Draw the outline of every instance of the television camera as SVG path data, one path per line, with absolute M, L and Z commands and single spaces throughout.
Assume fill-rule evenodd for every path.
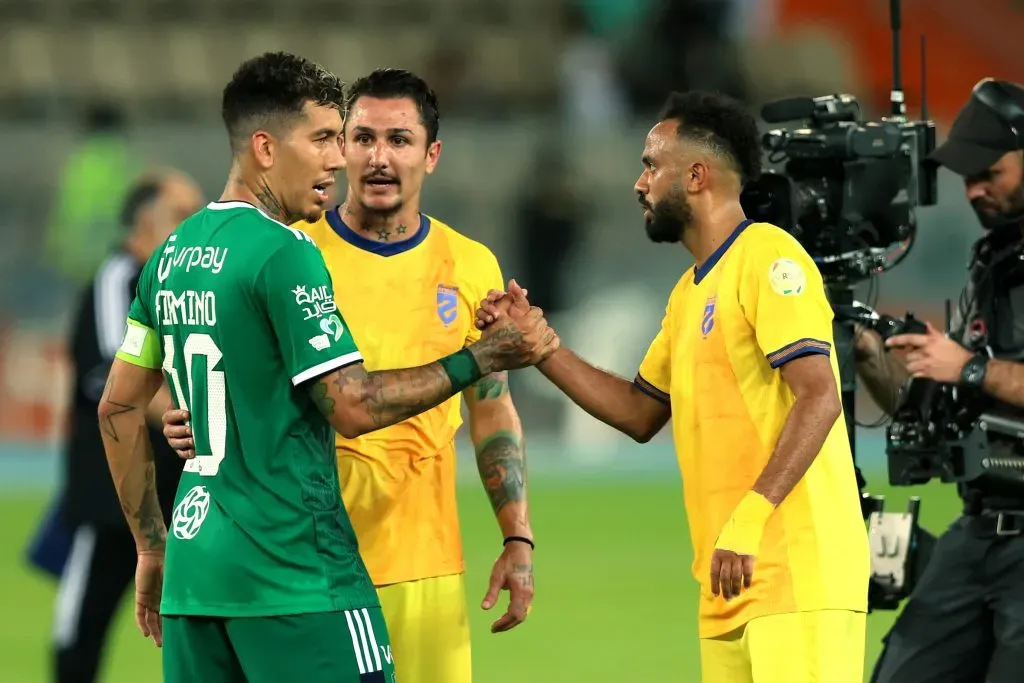
M 889 0 L 893 55 L 893 86 L 890 93 L 891 114 L 875 120 L 864 120 L 858 100 L 850 94 L 790 98 L 763 105 L 760 115 L 769 125 L 799 120 L 797 127 L 772 129 L 761 140 L 771 169 L 746 185 L 740 198 L 747 217 L 781 226 L 796 237 L 819 266 L 835 313 L 834 350 L 840 361 L 841 393 L 852 450 L 856 457 L 854 402 L 856 372 L 852 361 L 856 324 L 875 330 L 885 337 L 904 331 L 922 331 L 925 327 L 909 314 L 904 321 L 881 315 L 854 300 L 853 286 L 898 265 L 910 251 L 917 234 L 916 208 L 937 204 L 937 166 L 927 160 L 936 143 L 935 123 L 927 119 L 926 105 L 922 103 L 922 120 L 908 120 L 900 64 L 901 1 Z M 875 609 L 894 609 L 909 593 L 927 558 L 927 545 L 935 539 L 917 525 L 920 500 L 913 497 L 906 513 L 884 512 L 884 498 L 863 492 L 866 482 L 857 467 L 863 514 L 869 525 L 872 548 L 872 573 L 868 604 Z M 924 85 L 924 40 L 922 36 L 922 89 Z

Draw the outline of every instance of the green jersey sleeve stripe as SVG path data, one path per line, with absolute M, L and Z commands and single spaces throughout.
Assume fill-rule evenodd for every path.
M 156 331 L 128 317 L 124 339 L 115 357 L 134 365 L 155 370 L 161 368 L 162 362 Z
M 292 383 L 296 386 L 310 379 L 347 365 L 362 361 L 363 358 L 360 352 L 350 352 L 336 358 L 318 364 L 292 377 Z

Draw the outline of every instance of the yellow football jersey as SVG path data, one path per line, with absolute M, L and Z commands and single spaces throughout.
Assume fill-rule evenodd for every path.
M 478 305 L 490 289 L 504 289 L 499 264 L 489 248 L 460 234 L 441 222 L 424 215 L 414 237 L 394 243 L 369 240 L 344 224 L 337 209 L 329 210 L 316 224 L 302 226 L 320 248 L 332 278 L 336 300 L 370 371 L 423 365 L 459 350 L 480 337 L 473 323 Z M 454 435 L 462 423 L 459 395 L 431 410 L 390 427 L 350 440 L 336 438 L 342 494 L 370 574 L 377 586 L 463 572 L 464 564 L 456 505 Z
M 819 270 L 802 246 L 790 235 L 774 225 L 744 221 L 706 262 L 683 275 L 671 294 L 663 324 L 640 367 L 637 386 L 671 405 L 674 440 L 684 484 L 685 500 L 694 551 L 693 574 L 701 585 L 700 637 L 712 637 L 730 632 L 753 618 L 770 614 L 823 609 L 866 610 L 870 557 L 844 417 L 838 419 L 806 475 L 770 517 L 763 536 L 751 588 L 729 602 L 710 593 L 710 561 L 716 539 L 740 500 L 753 486 L 772 453 L 795 399 L 778 370 L 785 362 L 810 353 L 829 355 L 838 388 L 840 383 L 837 359 L 832 354 L 832 312 Z

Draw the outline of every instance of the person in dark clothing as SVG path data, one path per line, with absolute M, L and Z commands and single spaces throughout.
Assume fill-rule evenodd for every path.
M 64 488 L 58 512 L 49 521 L 55 531 L 65 530 L 71 542 L 62 563 L 61 581 L 55 607 L 53 639 L 54 679 L 57 683 L 90 683 L 95 682 L 112 616 L 134 575 L 136 564 L 135 544 L 127 526 L 111 478 L 101 438 L 97 413 L 110 365 L 124 333 L 127 316 L 143 264 L 181 222 L 201 208 L 202 196 L 194 181 L 180 173 L 168 171 L 142 177 L 127 193 L 120 219 L 126 234 L 119 248 L 108 256 L 80 299 L 69 348 L 73 369 L 73 391 L 69 407 L 69 431 L 63 456 Z M 161 437 L 161 415 L 172 404 L 166 384 L 151 404 L 148 414 L 157 472 L 159 495 L 165 518 L 169 520 L 183 464 Z
M 893 336 L 885 344 L 873 331 L 860 334 L 855 347 L 858 372 L 875 401 L 891 415 L 897 410 L 903 384 L 910 377 L 957 385 L 959 395 L 982 403 L 986 414 L 1020 423 L 1024 416 L 1024 309 L 1024 269 L 1024 87 L 1013 82 L 981 80 L 954 122 L 946 142 L 933 153 L 932 159 L 963 178 L 967 195 L 985 232 L 973 247 L 965 289 L 956 307 L 948 335 L 930 325 L 926 334 Z M 885 648 L 872 674 L 872 683 L 1009 683 L 1024 680 L 1024 488 L 1019 480 L 989 473 L 957 487 L 963 502 L 962 513 L 938 539 L 922 575 L 891 631 L 884 638 Z M 993 432 L 986 439 L 996 458 L 1019 457 L 1023 441 Z M 903 358 L 885 351 L 899 349 Z

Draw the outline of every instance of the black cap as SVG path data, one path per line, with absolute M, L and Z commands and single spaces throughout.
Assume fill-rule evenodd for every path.
M 962 176 L 971 176 L 982 172 L 994 164 L 1006 153 L 1021 149 L 1021 145 L 1009 121 L 1005 121 L 991 108 L 973 94 L 955 119 L 946 141 L 934 150 L 929 159 Z M 1008 81 L 996 81 L 1008 98 L 1019 107 L 1024 108 L 1024 87 Z M 983 84 L 979 83 L 976 89 Z

